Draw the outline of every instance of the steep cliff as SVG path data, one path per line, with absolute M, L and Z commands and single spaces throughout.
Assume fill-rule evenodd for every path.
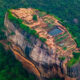
M 68 73 L 73 71 L 69 71 L 69 68 L 68 71 L 66 65 L 67 59 L 66 59 L 63 61 L 59 59 L 58 55 L 55 51 L 55 49 L 53 46 L 53 50 L 47 45 L 41 41 L 40 40 L 40 39 L 30 34 L 29 34 L 24 30 L 20 28 L 20 26 L 14 23 L 8 19 L 8 13 L 6 13 L 5 18 L 4 25 L 5 25 L 7 29 L 6 33 L 7 37 L 7 41 L 11 42 L 10 43 L 9 48 L 10 46 L 10 48 L 13 52 L 16 58 L 17 59 L 23 64 L 24 68 L 25 68 L 29 71 L 35 74 L 39 79 L 43 80 L 47 78 L 58 76 L 63 79 L 68 80 L 76 80 L 75 76 L 73 76 L 73 77 L 75 78 L 69 78 L 72 77 L 70 73 Z M 68 51 L 64 51 L 66 52 L 62 52 L 65 53 Z M 70 77 L 67 77 L 69 76 L 67 74 L 69 74 L 69 75 Z M 30 16 L 29 20 L 31 18 Z M 74 48 L 76 47 L 75 45 Z M 58 48 L 57 46 L 56 48 Z M 66 54 L 62 54 L 64 55 Z M 77 73 L 76 71 L 75 73 Z M 55 47 L 55 44 L 54 45 Z M 79 71 L 79 68 L 78 69 Z

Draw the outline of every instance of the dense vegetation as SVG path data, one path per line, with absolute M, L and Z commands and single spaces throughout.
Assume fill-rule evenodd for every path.
M 73 53 L 73 57 L 74 56 L 67 64 L 68 67 L 71 67 L 75 64 L 80 62 L 80 53 Z
M 34 76 L 31 74 L 30 74 L 26 71 L 25 70 L 22 66 L 22 64 L 13 57 L 15 56 L 13 56 L 11 51 L 5 51 L 5 50 L 2 44 L 0 44 L 0 80 L 36 80 L 35 76 Z
M 37 15 L 33 15 L 33 20 L 36 21 L 37 21 Z
M 65 59 L 65 57 L 60 57 L 59 59 L 62 61 L 66 60 Z
M 51 13 L 59 17 L 58 19 L 60 19 L 63 22 L 64 25 L 66 25 L 67 28 L 73 36 L 77 43 L 79 48 L 80 47 L 80 24 L 79 24 L 80 23 L 80 0 L 0 0 L 0 41 L 1 39 L 5 39 L 5 37 L 3 37 L 4 33 L 2 31 L 2 29 L 5 30 L 5 27 L 4 27 L 4 16 L 7 10 L 11 8 L 20 8 L 20 7 L 24 7 L 27 8 L 27 7 L 37 8 L 41 10 L 48 12 L 48 13 Z M 24 80 L 22 78 L 20 79 L 20 77 L 22 75 L 24 79 L 24 76 L 25 74 L 22 74 L 20 75 L 19 73 L 17 77 L 15 77 L 9 73 L 6 74 L 4 71 L 6 71 L 7 67 L 6 68 L 4 68 L 5 66 L 7 66 L 8 64 L 11 65 L 12 62 L 10 62 L 8 63 L 7 61 L 11 61 L 9 59 L 13 59 L 13 57 L 7 55 L 10 55 L 10 53 L 7 52 L 4 52 L 4 54 L 3 53 L 4 50 L 2 49 L 2 47 L 0 47 L 0 71 L 2 71 L 4 69 L 3 73 L 4 72 L 2 76 L 2 73 L 0 73 L 0 80 L 7 80 L 7 77 L 5 75 L 10 76 L 11 77 L 11 79 L 8 79 L 8 80 L 12 80 L 12 77 L 14 80 Z M 16 61 L 14 65 L 15 65 L 15 68 L 13 68 L 13 71 L 15 71 L 15 69 L 16 67 L 20 67 L 20 65 L 17 65 L 17 62 Z M 74 22 L 74 19 L 77 19 L 79 21 L 76 23 L 76 22 Z M 4 59 L 5 56 L 6 60 Z M 2 65 L 3 69 L 1 68 Z M 5 55 L 5 53 L 7 54 Z M 2 60 L 3 62 L 1 62 Z M 33 78 L 32 80 L 34 80 Z M 4 63 L 4 64 L 1 63 Z M 20 71 L 23 72 L 23 71 Z M 1 50 L 3 50 L 1 51 Z M 1 59 L 3 59 L 1 60 Z M 6 64 L 4 65 L 4 64 Z M 61 18 L 61 19 L 60 18 Z M 4 66 L 4 67 L 3 66 Z M 19 72 L 19 71 L 18 71 Z M 9 75 L 8 75 L 9 74 Z M 4 79 L 3 78 L 4 78 Z M 26 79 L 27 80 L 27 79 Z M 29 80 L 29 79 L 28 79 Z

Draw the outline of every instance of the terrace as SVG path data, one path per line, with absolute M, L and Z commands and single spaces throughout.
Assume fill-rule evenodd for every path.
M 33 9 L 29 8 L 30 9 L 25 9 L 23 8 L 22 10 L 22 8 L 18 10 L 11 10 L 12 13 L 19 18 L 22 19 L 24 24 L 28 26 L 32 29 L 36 30 L 36 32 L 40 35 L 38 36 L 42 37 L 46 39 L 46 42 L 45 42 L 48 46 L 54 50 L 54 53 L 56 53 L 58 48 L 59 52 L 59 54 L 65 53 L 63 54 L 68 55 L 67 53 L 70 51 L 68 50 L 72 51 L 70 49 L 76 48 L 76 45 L 74 41 L 71 37 L 66 28 L 59 23 L 57 19 L 54 18 L 54 16 L 47 15 L 47 14 L 43 12 L 39 12 L 37 9 L 37 11 Z M 33 15 L 36 15 L 37 16 L 37 20 L 35 22 L 33 19 Z

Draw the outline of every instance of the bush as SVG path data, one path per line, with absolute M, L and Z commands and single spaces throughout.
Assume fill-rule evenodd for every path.
M 60 57 L 59 59 L 62 61 L 66 60 L 65 59 L 65 57 Z
M 10 10 L 8 10 L 8 16 L 9 20 L 13 21 L 12 22 L 21 24 L 23 20 L 17 18 L 13 16 Z
M 35 30 L 31 30 L 31 34 L 34 35 L 36 35 L 37 32 Z
M 37 15 L 33 15 L 33 20 L 35 21 L 39 20 L 37 18 Z
M 28 32 L 30 31 L 30 28 L 24 24 L 21 23 L 20 26 L 21 28 Z
M 63 47 L 63 50 L 67 50 L 67 47 Z
M 39 38 L 39 34 L 36 34 L 35 37 L 38 38 Z
M 43 43 L 47 40 L 45 38 L 40 37 L 40 39 Z

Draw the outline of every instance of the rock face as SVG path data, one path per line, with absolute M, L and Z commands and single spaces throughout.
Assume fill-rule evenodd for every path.
M 10 48 L 13 52 L 17 59 L 22 63 L 25 68 L 36 75 L 39 79 L 44 80 L 46 78 L 48 78 L 58 76 L 63 79 L 68 80 L 76 80 L 75 78 L 73 79 L 69 77 L 67 79 L 67 76 L 64 70 L 64 67 L 62 66 L 63 64 L 61 61 L 57 60 L 57 58 L 50 55 L 53 52 L 51 48 L 50 48 L 46 45 L 43 43 L 38 39 L 33 36 L 28 34 L 18 26 L 17 26 L 8 19 L 8 13 L 7 14 L 6 12 L 5 19 L 4 23 L 7 29 L 6 33 L 7 37 L 7 40 L 11 42 L 10 47 Z M 28 39 L 30 40 L 26 40 L 26 36 Z M 70 77 L 70 75 L 72 74 L 68 73 Z M 14 33 L 12 36 L 12 32 Z M 74 75 L 73 77 L 75 77 Z M 66 67 L 65 68 L 66 70 Z M 80 75 L 80 72 L 79 73 Z
M 38 63 L 45 64 L 43 63 L 47 64 L 45 63 L 50 64 L 56 62 L 52 60 L 54 59 L 52 58 L 48 55 L 52 53 L 50 48 L 43 43 L 38 39 L 33 36 L 29 35 L 23 30 L 19 29 L 19 27 L 16 27 L 12 24 L 14 23 L 11 23 L 8 19 L 6 15 L 7 20 L 6 18 L 5 21 L 5 26 L 6 24 L 9 32 L 6 33 L 8 37 L 7 38 L 13 42 L 15 43 L 13 44 L 16 44 L 20 46 L 24 52 L 26 56 L 28 55 L 30 57 Z M 31 44 L 30 42 L 26 40 L 26 35 L 29 39 L 30 41 L 31 39 Z M 8 35 L 12 33 L 12 32 L 16 33 L 14 34 L 16 35 Z
M 67 68 L 67 75 L 71 77 L 74 77 L 75 78 L 76 76 L 77 80 L 80 80 L 80 63 L 78 64 L 77 64 L 69 68 Z

